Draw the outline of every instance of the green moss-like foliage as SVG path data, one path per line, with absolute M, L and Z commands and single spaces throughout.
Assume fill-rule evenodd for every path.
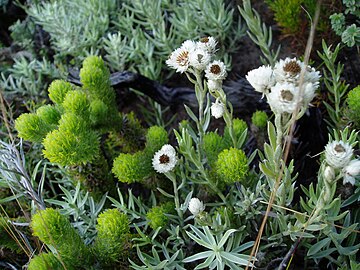
M 268 118 L 267 114 L 263 111 L 257 111 L 255 112 L 254 112 L 251 119 L 253 124 L 257 127 L 261 129 L 264 129 L 267 125 Z
M 83 92 L 78 90 L 73 90 L 75 91 L 69 91 L 66 95 L 63 101 L 62 106 L 63 106 L 66 113 L 73 113 L 79 116 L 83 117 L 83 121 L 86 121 L 89 117 L 90 109 L 90 104 L 87 98 L 87 94 Z
M 40 253 L 42 254 L 36 256 L 32 258 L 28 266 L 28 270 L 63 270 L 64 268 L 63 266 L 54 254 L 50 253 Z M 72 269 L 74 268 L 69 268 L 67 267 L 68 270 Z
M 83 242 L 80 237 L 72 226 L 70 222 L 66 217 L 61 215 L 57 210 L 50 208 L 37 212 L 32 218 L 31 227 L 33 231 L 33 235 L 39 237 L 40 240 L 46 244 L 54 246 L 57 250 L 65 265 L 77 269 L 84 267 L 88 264 L 90 254 L 88 249 Z
M 157 126 L 153 126 L 148 129 L 146 136 L 146 150 L 151 153 L 152 156 L 156 151 L 157 151 L 164 145 L 168 143 L 168 136 L 167 132 L 163 127 Z
M 247 130 L 247 126 L 246 122 L 241 119 L 235 118 L 233 120 L 233 127 L 235 138 L 238 140 L 243 133 L 244 132 Z M 224 137 L 223 135 L 225 146 L 226 144 L 226 148 L 229 148 L 233 146 L 232 140 L 230 136 L 229 128 L 227 125 L 224 130 Z
M 116 158 L 114 162 L 112 171 L 121 182 L 131 183 L 136 182 L 140 182 L 149 177 L 155 172 L 152 167 L 152 159 L 156 151 L 158 151 L 162 146 L 168 142 L 168 136 L 166 130 L 162 127 L 157 126 L 153 126 L 148 129 L 146 136 L 146 141 L 144 149 L 133 154 L 127 153 L 122 153 Z
M 61 105 L 67 93 L 73 89 L 72 85 L 68 82 L 61 80 L 54 80 L 50 85 L 48 89 L 49 94 L 49 98 L 56 104 Z
M 86 123 L 78 116 L 71 113 L 67 113 L 62 116 L 58 129 L 48 133 L 43 142 L 45 149 L 43 150 L 44 156 L 52 162 L 61 164 L 62 165 L 76 165 L 92 161 L 98 155 L 99 149 L 99 141 L 97 133 L 89 128 Z
M 140 122 L 136 117 L 134 113 L 130 111 L 130 113 L 124 115 L 123 118 L 123 128 L 121 140 L 122 146 L 122 151 L 125 152 L 133 152 L 138 151 L 144 148 L 145 140 L 145 130 L 142 126 Z
M 360 128 L 360 86 L 357 86 L 357 87 L 351 90 L 348 94 L 347 98 L 347 102 L 349 110 L 349 117 L 351 121 L 353 121 L 356 127 Z
M 221 136 L 214 132 L 210 132 L 206 134 L 205 134 L 203 138 L 203 144 L 205 153 L 208 160 L 209 165 L 211 166 L 216 162 L 218 155 L 225 147 L 224 142 L 223 144 L 223 139 Z
M 249 169 L 248 166 L 248 160 L 244 152 L 240 149 L 230 148 L 231 149 L 226 149 L 221 152 L 218 156 L 218 160 L 216 162 L 215 167 L 216 173 L 220 180 L 228 184 L 232 184 L 236 182 L 241 182 L 243 185 L 245 182 L 245 177 L 247 174 Z
M 174 211 L 175 207 L 173 202 L 168 202 L 161 205 L 152 207 L 148 212 L 146 216 L 149 221 L 149 225 L 151 228 L 155 230 L 161 227 L 163 227 L 167 226 L 169 219 L 165 214 L 173 214 L 175 210 Z
M 148 159 L 147 155 L 144 154 L 143 151 L 141 151 L 134 154 L 126 153 L 121 153 L 114 161 L 113 167 L 112 171 L 119 180 L 121 182 L 130 183 L 137 182 L 141 182 L 144 178 L 148 176 L 152 173 L 151 160 Z
M 115 93 L 110 84 L 110 73 L 103 61 L 100 57 L 90 56 L 84 60 L 83 67 L 80 72 L 83 88 L 73 87 L 70 83 L 59 80 L 54 81 L 48 89 L 50 98 L 55 104 L 40 107 L 35 114 L 23 114 L 16 121 L 16 127 L 20 137 L 34 142 L 43 143 L 44 147 L 43 153 L 51 162 L 58 163 L 62 165 L 80 165 L 85 163 L 94 161 L 98 154 L 100 149 L 99 135 L 107 132 L 111 130 L 120 131 L 122 120 L 117 110 L 115 98 Z
M 36 113 L 46 124 L 51 125 L 52 125 L 53 128 L 56 128 L 61 117 L 61 113 L 60 112 L 55 106 L 49 105 L 44 105 L 37 109 Z
M 130 223 L 128 218 L 125 213 L 120 213 L 118 209 L 108 209 L 99 215 L 97 222 L 96 228 L 98 232 L 96 240 L 95 247 L 96 254 L 100 262 L 106 265 L 119 261 L 124 254 L 126 247 L 129 246 L 128 240 L 130 231 L 129 223 Z
M 18 136 L 26 140 L 28 140 L 32 142 L 36 142 L 40 143 L 46 135 L 49 132 L 53 129 L 52 125 L 47 124 L 43 119 L 36 114 L 26 113 L 21 115 L 15 120 L 15 127 L 18 132 Z

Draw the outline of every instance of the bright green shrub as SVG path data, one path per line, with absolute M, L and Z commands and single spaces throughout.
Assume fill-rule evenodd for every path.
M 360 127 L 360 86 L 357 86 L 357 87 L 351 90 L 348 94 L 347 98 L 347 102 L 349 109 L 349 116 L 350 120 L 352 120 L 357 127 Z
M 36 142 L 40 143 L 46 135 L 46 134 L 52 130 L 52 126 L 47 124 L 38 115 L 29 113 L 27 113 L 20 115 L 15 121 L 15 127 L 18 132 L 18 136 L 26 140 L 28 140 L 32 142 Z
M 266 113 L 267 112 L 261 111 L 258 111 L 254 112 L 251 119 L 253 124 L 257 127 L 262 129 L 266 127 L 267 125 L 268 117 Z
M 49 97 L 55 104 L 62 104 L 65 97 L 67 93 L 73 89 L 72 85 L 68 82 L 61 80 L 54 80 L 50 85 L 48 89 Z
M 59 123 L 59 128 L 47 134 L 43 142 L 45 148 L 43 151 L 44 156 L 52 162 L 61 164 L 62 165 L 76 165 L 92 161 L 99 153 L 99 143 L 98 134 L 87 126 L 86 122 L 78 116 L 71 113 L 67 113 L 62 116 Z
M 203 140 L 203 145 L 204 149 L 209 165 L 211 166 L 216 162 L 218 155 L 225 147 L 225 146 L 223 142 L 223 138 L 221 136 L 214 132 L 209 132 L 204 135 Z
M 150 152 L 152 156 L 156 151 L 157 151 L 164 145 L 168 143 L 168 136 L 167 132 L 163 127 L 157 126 L 152 126 L 147 130 L 146 139 L 146 151 Z
M 128 239 L 130 231 L 129 220 L 125 213 L 120 213 L 118 209 L 108 209 L 99 215 L 97 219 L 98 224 L 95 226 L 98 232 L 95 245 L 96 254 L 98 258 L 103 264 L 107 265 L 118 261 L 123 254 L 124 250 L 128 244 Z
M 51 125 L 55 128 L 56 128 L 61 117 L 61 113 L 60 112 L 55 106 L 49 105 L 44 105 L 37 109 L 36 113 L 46 124 Z
M 73 113 L 84 118 L 85 121 L 89 116 L 90 111 L 89 110 L 90 104 L 87 98 L 87 96 L 84 92 L 77 90 L 72 90 L 74 91 L 69 91 L 64 98 L 62 105 L 63 106 L 66 113 Z
M 151 228 L 155 230 L 161 227 L 163 227 L 167 226 L 169 219 L 165 214 L 173 214 L 174 212 L 175 207 L 173 202 L 168 202 L 161 205 L 152 207 L 148 212 L 146 216 L 149 221 L 149 225 Z
M 152 173 L 151 164 L 151 159 L 148 159 L 146 155 L 141 151 L 134 154 L 126 153 L 121 153 L 114 161 L 112 171 L 121 183 L 122 182 L 131 183 L 136 182 L 140 182 L 147 176 Z
M 57 258 L 53 253 L 42 253 L 39 255 L 37 255 L 32 258 L 28 266 L 28 270 L 63 270 L 64 268 L 63 266 Z M 71 267 L 69 268 L 67 267 L 68 270 L 73 269 L 75 269 Z
M 48 207 L 47 209 L 38 211 L 32 218 L 31 227 L 33 231 L 33 235 L 38 237 L 43 242 L 48 245 L 54 246 L 58 252 L 65 265 L 77 269 L 77 267 L 84 267 L 88 263 L 90 254 L 88 249 L 83 242 L 79 235 L 72 226 L 70 222 L 66 217 L 61 215 L 57 210 Z
M 225 182 L 227 184 L 232 184 L 238 182 L 244 183 L 245 177 L 247 174 L 249 169 L 248 165 L 248 161 L 246 156 L 243 150 L 234 148 L 229 148 L 231 149 L 226 149 L 221 152 L 218 156 L 215 166 L 216 173 L 221 181 Z

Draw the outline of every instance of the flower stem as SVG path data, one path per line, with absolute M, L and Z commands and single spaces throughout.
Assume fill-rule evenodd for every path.
M 176 176 L 175 173 L 171 172 L 165 173 L 165 175 L 171 180 L 173 184 L 174 196 L 175 207 L 178 215 L 179 217 L 180 222 L 180 226 L 182 226 L 184 225 L 183 221 L 184 221 L 183 217 L 183 213 L 181 209 L 180 208 L 180 201 L 179 197 L 178 188 L 176 180 Z

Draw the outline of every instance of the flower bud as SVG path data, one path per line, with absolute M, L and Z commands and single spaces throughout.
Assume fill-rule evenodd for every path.
M 352 185 L 356 184 L 355 183 L 355 176 L 359 175 L 360 173 L 360 160 L 356 159 L 354 159 L 345 167 L 343 169 L 344 178 L 343 180 L 343 184 L 349 183 Z
M 196 216 L 200 214 L 201 212 L 205 210 L 205 207 L 202 201 L 201 201 L 197 198 L 192 198 L 189 203 L 188 208 L 192 215 Z
M 212 116 L 216 118 L 217 119 L 222 117 L 224 113 L 224 103 L 223 105 L 219 99 L 217 99 L 215 103 L 212 104 L 211 108 L 211 112 Z
M 335 179 L 335 172 L 333 168 L 329 166 L 326 166 L 325 170 L 324 171 L 324 177 L 327 182 L 330 182 Z

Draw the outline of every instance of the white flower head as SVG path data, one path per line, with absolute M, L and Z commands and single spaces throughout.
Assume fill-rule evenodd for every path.
M 175 149 L 170 145 L 166 144 L 167 145 L 163 145 L 161 149 L 155 153 L 155 154 L 152 160 L 152 164 L 154 169 L 159 173 L 165 173 L 173 170 L 176 165 L 178 160 Z
M 201 40 L 197 42 L 197 46 L 200 48 L 203 48 L 207 50 L 209 54 L 213 55 L 216 51 L 216 48 L 217 42 L 215 38 L 210 36 L 208 37 L 204 37 L 200 39 Z
M 205 77 L 210 80 L 224 80 L 227 74 L 225 64 L 221 61 L 215 60 L 206 67 L 205 73 Z
M 320 77 L 320 72 L 315 70 L 313 67 L 309 66 L 306 67 L 305 78 L 305 82 L 310 82 L 314 84 L 315 88 L 316 89 L 317 89 L 319 85 L 319 81 L 321 76 Z
M 193 214 L 192 215 L 196 216 L 198 215 L 205 210 L 205 207 L 202 201 L 201 201 L 197 198 L 191 198 L 191 199 L 188 206 L 189 211 Z
M 359 175 L 360 175 L 360 161 L 359 159 L 355 159 L 351 161 L 350 162 L 346 167 L 344 167 L 342 171 L 344 175 L 343 180 L 343 184 L 349 183 L 352 185 L 356 184 L 355 183 L 355 177 Z
M 224 113 L 224 104 L 218 99 L 216 99 L 215 103 L 212 104 L 211 109 L 211 115 L 217 119 L 222 117 Z
M 271 88 L 271 92 L 267 95 L 267 100 L 273 112 L 278 113 L 285 113 L 283 112 L 291 113 L 295 110 L 299 101 L 298 95 L 299 93 L 299 89 L 294 84 L 290 83 L 277 83 L 276 85 Z
M 172 52 L 169 58 L 169 59 L 166 60 L 166 64 L 170 67 L 181 73 L 185 72 L 188 68 L 190 63 L 189 57 L 192 51 L 195 50 L 196 46 L 195 42 L 190 40 L 188 40 L 183 43 L 181 47 Z
M 208 51 L 200 48 L 198 48 L 190 52 L 189 59 L 189 64 L 195 68 L 199 70 L 205 70 L 205 69 L 210 62 L 211 58 L 211 57 Z
M 301 72 L 305 67 L 304 63 L 299 60 L 295 58 L 291 59 L 289 57 L 284 60 L 282 59 L 280 60 L 275 64 L 274 71 L 277 83 L 278 82 L 286 82 L 293 83 L 297 84 L 299 80 Z
M 340 140 L 341 141 L 333 141 L 328 143 L 325 147 L 325 157 L 327 164 L 334 168 L 335 169 L 341 169 L 348 165 L 350 162 L 352 158 L 353 154 L 353 150 L 351 146 L 351 145 Z
M 208 80 L 207 83 L 208 88 L 210 92 L 215 92 L 213 91 L 218 90 L 222 89 L 222 81 L 216 80 Z
M 263 65 L 256 69 L 254 69 L 248 72 L 246 76 L 246 78 L 256 91 L 261 93 L 266 94 L 269 92 L 270 88 L 274 86 L 276 82 L 275 79 L 272 68 L 268 66 Z
M 315 96 L 315 92 L 317 88 L 317 86 L 313 83 L 309 82 L 305 84 L 304 83 L 304 88 L 302 98 L 302 103 L 305 107 L 306 106 L 312 101 Z

